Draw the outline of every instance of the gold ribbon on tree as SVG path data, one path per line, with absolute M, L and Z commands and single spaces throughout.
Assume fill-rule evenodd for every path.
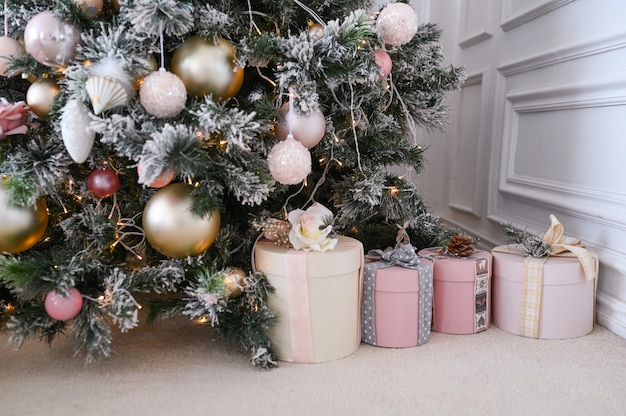
M 550 245 L 551 249 L 549 255 L 539 258 L 528 256 L 523 265 L 521 318 L 520 323 L 520 336 L 539 338 L 539 318 L 543 278 L 543 265 L 549 257 L 567 252 L 571 252 L 578 258 L 584 271 L 587 282 L 598 277 L 598 259 L 581 245 L 580 239 L 569 237 L 563 235 L 564 227 L 554 215 L 550 215 L 551 225 L 543 237 L 543 241 Z

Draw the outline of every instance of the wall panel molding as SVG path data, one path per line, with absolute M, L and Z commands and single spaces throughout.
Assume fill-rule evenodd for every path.
M 458 45 L 463 49 L 470 47 L 486 40 L 493 36 L 493 31 L 491 28 L 493 4 L 493 0 L 475 0 L 461 3 L 461 19 Z
M 585 186 L 574 181 L 569 182 L 525 174 L 518 173 L 515 166 L 516 154 L 520 147 L 520 118 L 534 113 L 583 111 L 594 108 L 601 110 L 616 106 L 623 107 L 626 114 L 626 89 L 622 85 L 626 83 L 626 77 L 609 77 L 580 84 L 545 88 L 507 94 L 506 97 L 498 190 L 502 194 L 544 207 L 548 209 L 555 208 L 571 211 L 570 207 L 576 207 L 574 215 L 596 220 L 600 217 L 615 228 L 626 229 L 624 221 L 626 217 L 626 191 L 601 187 L 599 183 L 595 186 Z M 563 141 L 563 146 L 569 145 L 566 137 Z
M 564 46 L 555 50 L 546 51 L 541 53 L 499 65 L 497 70 L 507 77 L 573 60 L 597 55 L 619 49 L 626 48 L 626 32 L 613 33 L 592 39 L 588 39 L 583 42 Z
M 505 32 L 537 18 L 569 3 L 575 0 L 544 0 L 531 2 L 528 0 L 505 0 L 503 3 L 500 26 Z
M 482 215 L 483 175 L 487 158 L 483 151 L 485 138 L 485 127 L 488 123 L 487 117 L 488 95 L 485 91 L 484 80 L 489 78 L 489 70 L 469 74 L 461 89 L 459 104 L 459 122 L 453 136 L 449 182 L 448 205 L 451 209 L 471 214 L 477 218 Z

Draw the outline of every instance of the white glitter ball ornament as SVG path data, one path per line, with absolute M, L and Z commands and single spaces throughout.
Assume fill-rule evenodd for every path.
M 376 21 L 376 28 L 378 36 L 384 43 L 394 46 L 399 46 L 408 43 L 416 33 L 418 28 L 418 17 L 414 9 L 406 3 L 390 3 L 381 11 Z
M 267 161 L 270 172 L 273 178 L 278 182 L 285 185 L 294 185 L 303 181 L 311 172 L 311 155 L 308 149 L 298 141 L 296 141 L 292 135 L 288 135 L 286 139 L 276 144 L 269 153 Z
M 144 79 L 139 92 L 140 98 L 140 102 L 147 112 L 156 117 L 161 118 L 170 118 L 176 116 L 185 108 L 187 97 L 186 87 L 178 76 L 160 67 L 159 71 L 152 72 Z

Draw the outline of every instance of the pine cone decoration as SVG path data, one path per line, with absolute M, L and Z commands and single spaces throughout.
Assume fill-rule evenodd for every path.
M 451 237 L 447 248 L 447 252 L 452 255 L 460 257 L 467 257 L 474 253 L 474 246 L 475 242 L 473 238 L 469 236 L 462 234 L 456 234 Z

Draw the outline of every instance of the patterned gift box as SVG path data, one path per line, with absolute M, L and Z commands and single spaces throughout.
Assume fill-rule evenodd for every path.
M 270 284 L 275 288 L 275 292 L 268 297 L 268 305 L 278 316 L 278 323 L 268 332 L 274 352 L 279 360 L 300 363 L 316 363 L 335 360 L 345 357 L 356 351 L 361 342 L 360 323 L 360 308 L 362 279 L 363 247 L 359 241 L 346 237 L 339 237 L 338 243 L 331 251 L 321 252 L 298 250 L 278 245 L 271 241 L 261 240 L 254 246 L 254 262 L 256 270 L 265 274 Z
M 420 250 L 418 254 L 422 257 L 422 262 L 433 262 L 434 299 L 433 328 L 435 332 L 451 334 L 472 334 L 484 331 L 490 327 L 491 307 L 491 292 L 492 254 L 486 251 L 477 251 L 467 257 L 458 257 L 442 254 L 442 249 L 438 247 Z
M 390 251 L 371 250 L 366 257 L 371 260 L 364 265 L 364 280 L 361 313 L 362 341 L 368 344 L 381 347 L 402 348 L 419 346 L 429 341 L 431 331 L 432 309 L 432 270 L 430 266 L 419 264 L 419 259 L 411 245 L 407 244 Z
M 592 332 L 594 324 L 595 294 L 598 274 L 598 257 L 580 245 L 580 240 L 563 236 L 563 227 L 552 214 L 552 225 L 542 238 L 551 248 L 550 254 L 543 257 L 533 257 L 526 255 L 522 245 L 516 244 L 495 247 L 492 251 L 494 258 L 494 279 L 493 283 L 494 299 L 493 321 L 497 327 L 513 334 L 540 339 L 563 339 L 579 337 Z

